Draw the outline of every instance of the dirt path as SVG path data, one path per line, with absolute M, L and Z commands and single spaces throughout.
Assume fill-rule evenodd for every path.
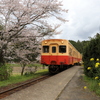
M 83 81 L 82 76 L 82 71 L 83 73 L 82 68 L 79 69 L 79 70 L 73 78 L 65 88 L 62 92 L 57 99 L 58 100 L 100 100 L 100 97 L 96 96 L 95 93 L 92 92 L 88 89 L 84 89 L 83 87 L 87 84 Z

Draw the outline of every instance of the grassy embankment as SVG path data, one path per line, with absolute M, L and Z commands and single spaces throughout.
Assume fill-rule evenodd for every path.
M 38 71 L 33 74 L 25 75 L 21 76 L 20 74 L 12 74 L 9 79 L 4 81 L 0 81 L 0 87 L 5 86 L 12 84 L 13 84 L 25 81 L 31 79 L 36 78 L 45 74 L 48 73 L 48 69 L 42 69 Z M 20 67 L 19 64 L 8 64 L 9 66 Z M 42 67 L 42 65 L 38 64 L 38 67 Z M 37 64 L 36 63 L 36 65 L 37 65 Z
M 86 76 L 84 76 L 84 80 L 87 84 L 87 86 L 88 88 L 99 96 L 100 96 L 100 80 L 96 80 Z
M 100 96 L 100 60 L 98 58 L 94 60 L 94 58 L 92 58 L 91 57 L 90 62 L 86 63 L 86 61 L 83 66 L 84 66 L 84 74 L 85 72 L 84 80 L 86 81 L 87 85 L 87 86 L 90 90 L 94 92 L 98 95 Z M 88 65 L 87 66 L 87 64 L 88 64 Z M 88 66 L 89 66 L 89 67 L 88 68 Z

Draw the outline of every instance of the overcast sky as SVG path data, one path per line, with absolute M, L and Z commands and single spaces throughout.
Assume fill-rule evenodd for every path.
M 100 33 L 100 0 L 62 0 L 63 2 L 63 8 L 67 9 L 69 10 L 67 14 L 62 16 L 64 16 L 64 19 L 65 17 L 68 21 L 69 19 L 69 22 L 63 23 L 61 27 L 58 29 L 62 30 L 62 33 L 61 34 L 54 37 L 54 38 L 58 38 L 72 40 L 76 41 L 78 40 L 82 41 L 85 40 L 89 40 L 89 37 L 93 37 L 96 33 Z

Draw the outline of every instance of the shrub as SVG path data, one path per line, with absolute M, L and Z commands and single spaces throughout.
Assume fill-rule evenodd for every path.
M 98 64 L 99 63 L 100 55 L 100 35 L 98 32 L 93 39 L 92 37 L 90 41 L 88 44 L 84 49 L 83 56 L 84 68 L 84 72 L 86 76 L 92 77 L 96 77 L 97 75 L 97 71 L 99 71 L 100 73 L 99 69 L 100 71 L 99 67 L 97 68 L 98 67 L 94 67 L 99 65 L 96 65 L 96 62 Z M 88 69 L 91 68 L 91 70 Z M 97 59 L 98 57 L 98 61 Z
M 93 77 L 95 79 L 99 79 L 100 77 L 100 63 L 99 59 L 95 59 L 97 60 L 95 62 L 94 58 L 91 58 L 89 64 L 89 66 L 85 66 L 85 70 L 84 70 L 86 75 L 90 77 Z
M 12 68 L 8 66 L 6 64 L 0 67 L 0 81 L 7 80 L 10 76 L 12 72 Z

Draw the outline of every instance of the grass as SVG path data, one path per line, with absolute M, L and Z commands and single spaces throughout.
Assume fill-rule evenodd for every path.
M 35 62 L 34 66 L 42 67 L 43 65 L 36 63 Z
M 22 66 L 18 63 L 7 63 L 5 64 L 9 67 L 20 67 Z
M 6 63 L 7 66 L 12 67 L 21 67 L 20 63 Z M 41 67 L 44 66 L 38 63 L 35 63 L 31 65 Z M 29 66 L 32 64 L 28 65 Z
M 2 81 L 0 83 L 0 87 L 7 86 L 8 85 L 17 83 L 22 82 L 27 80 L 36 78 L 45 74 L 48 73 L 48 69 L 44 69 L 44 70 L 37 71 L 35 74 L 27 75 L 19 76 L 21 75 L 15 75 L 11 76 L 8 80 Z
M 100 96 L 100 80 L 96 80 L 88 77 L 86 76 L 84 76 L 84 80 L 87 82 L 87 86 L 90 90 L 94 92 L 98 95 Z

